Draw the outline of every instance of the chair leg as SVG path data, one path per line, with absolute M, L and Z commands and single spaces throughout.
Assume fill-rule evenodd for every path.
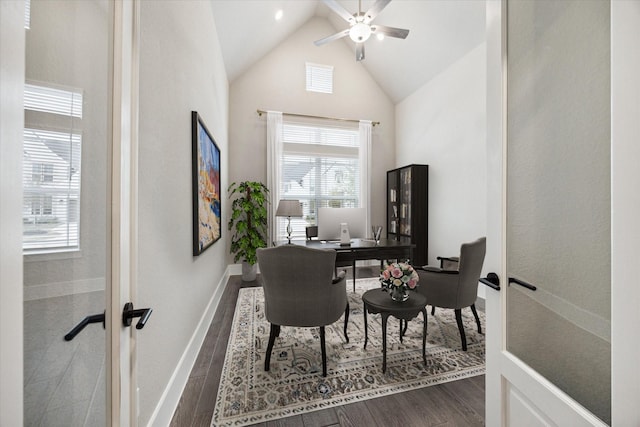
M 272 351 L 276 337 L 279 336 L 280 330 L 280 325 L 271 324 L 270 329 L 270 335 L 267 349 L 265 357 L 265 363 L 264 370 L 269 372 L 270 368 L 270 360 Z
M 345 311 L 344 330 L 344 335 L 347 343 L 349 342 L 349 338 L 347 334 L 347 328 L 350 309 L 348 301 L 346 307 Z
M 476 320 L 476 321 L 478 328 L 478 333 L 482 333 L 481 325 L 479 317 L 476 309 L 475 304 L 473 304 L 470 306 Z
M 321 352 L 322 356 L 322 361 L 323 377 L 326 377 L 327 373 L 326 366 L 326 358 L 325 337 L 325 330 L 324 326 L 321 326 L 320 329 Z
M 432 316 L 435 315 L 435 306 L 432 306 L 431 314 Z
M 461 309 L 455 309 L 455 315 L 459 330 L 462 342 L 462 349 L 463 351 L 467 351 L 466 335 L 465 334 L 463 324 L 462 322 Z

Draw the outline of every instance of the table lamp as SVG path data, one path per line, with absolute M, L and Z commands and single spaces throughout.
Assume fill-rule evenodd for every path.
M 278 208 L 277 206 L 276 216 L 281 217 L 287 217 L 288 221 L 287 228 L 287 234 L 288 244 L 291 244 L 291 235 L 292 231 L 291 224 L 291 217 L 302 217 L 303 215 L 302 206 L 299 200 L 283 200 L 285 199 L 279 201 Z

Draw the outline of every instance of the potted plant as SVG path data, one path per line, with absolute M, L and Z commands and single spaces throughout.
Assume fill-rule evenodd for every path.
M 234 229 L 232 237 L 230 250 L 234 255 L 234 262 L 242 261 L 242 281 L 252 281 L 256 279 L 257 265 L 256 249 L 267 246 L 267 236 L 268 218 L 267 207 L 269 190 L 262 182 L 244 181 L 239 183 L 232 182 L 228 188 L 229 198 L 233 198 L 231 216 L 228 223 L 228 230 Z

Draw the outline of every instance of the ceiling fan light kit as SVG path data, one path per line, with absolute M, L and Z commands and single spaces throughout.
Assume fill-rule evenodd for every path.
M 372 31 L 370 26 L 361 22 L 359 22 L 352 26 L 349 31 L 349 37 L 355 42 L 363 42 L 367 40 L 371 35 Z
M 362 13 L 361 8 L 361 0 L 359 0 L 359 5 L 358 12 L 352 15 L 335 0 L 322 0 L 326 5 L 346 21 L 350 24 L 350 28 L 337 33 L 314 42 L 317 47 L 327 43 L 344 37 L 348 35 L 352 41 L 356 42 L 356 60 L 361 61 L 365 58 L 364 51 L 364 42 L 370 38 L 371 34 L 375 33 L 378 39 L 381 40 L 386 36 L 404 39 L 408 36 L 409 30 L 379 25 L 371 25 L 371 21 L 384 9 L 391 0 L 377 0 L 373 5 L 366 13 Z

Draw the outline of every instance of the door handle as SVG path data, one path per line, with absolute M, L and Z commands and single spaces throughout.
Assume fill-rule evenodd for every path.
M 136 325 L 136 329 L 141 329 L 144 327 L 152 312 L 151 308 L 138 309 L 134 309 L 133 303 L 129 302 L 124 305 L 122 321 L 125 327 L 131 326 L 133 317 L 140 317 L 140 319 Z
M 531 290 L 536 292 L 537 288 L 537 287 L 522 280 L 518 279 L 514 277 L 509 277 L 509 284 L 514 283 Z
M 94 323 L 102 322 L 103 328 L 104 330 L 105 326 L 105 314 L 104 312 L 101 314 L 96 314 L 87 316 L 81 321 L 68 333 L 64 337 L 65 341 L 70 341 L 89 324 Z
M 484 284 L 498 291 L 501 289 L 500 286 L 500 282 L 499 278 L 497 274 L 493 272 L 489 272 L 491 273 L 488 273 L 486 278 L 480 278 L 479 281 Z

